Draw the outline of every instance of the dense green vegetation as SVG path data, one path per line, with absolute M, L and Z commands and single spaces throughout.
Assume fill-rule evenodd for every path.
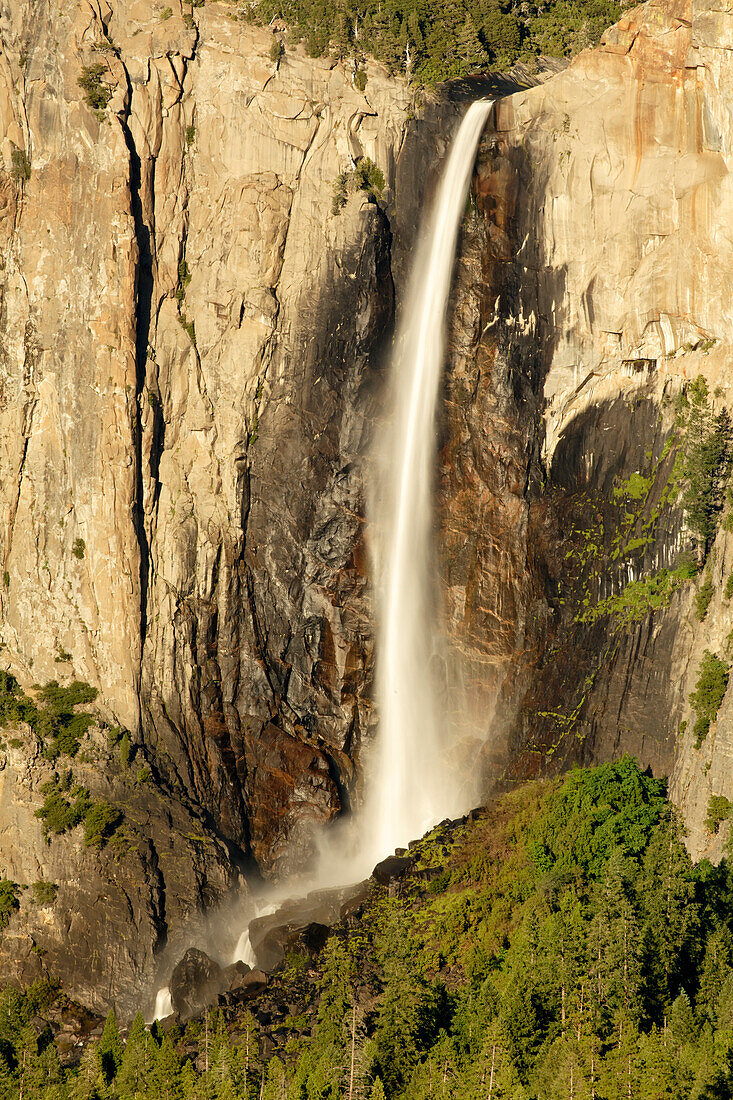
M 122 814 L 107 802 L 92 799 L 88 789 L 73 782 L 71 769 L 61 777 L 57 776 L 45 783 L 41 789 L 45 801 L 35 815 L 43 822 L 44 833 L 48 839 L 50 834 L 61 835 L 83 823 L 85 827 L 85 845 L 102 848 L 122 822 Z
M 47 1014 L 54 992 L 48 985 L 0 996 L 0 1098 L 50 1100 L 357 1100 L 427 1100 L 434 1097 L 474 1100 L 718 1100 L 733 1097 L 733 875 L 730 863 L 693 865 L 682 843 L 682 830 L 661 781 L 642 773 L 630 758 L 593 769 L 572 771 L 564 780 L 524 785 L 474 820 L 438 829 L 413 849 L 418 866 L 396 889 L 375 888 L 360 917 L 337 926 L 316 963 L 295 954 L 271 981 L 267 1013 L 235 1006 L 165 1032 L 136 1018 L 124 1043 L 112 1014 L 99 1041 L 88 1044 L 78 1069 L 62 1071 L 50 1032 L 28 1027 L 32 1018 Z M 285 1007 L 282 1017 L 271 1018 L 278 988 Z
M 701 375 L 681 393 L 678 409 L 678 423 L 685 433 L 685 458 L 683 472 L 685 483 L 682 500 L 686 522 L 696 541 L 699 561 L 704 561 L 711 547 L 717 528 L 718 519 L 724 505 L 733 462 L 733 437 L 730 417 L 725 407 L 716 414 L 711 405 L 707 383 Z
M 21 689 L 15 677 L 0 669 L 0 724 L 12 726 L 20 722 L 26 722 L 42 742 L 45 756 L 53 761 L 62 753 L 73 757 L 78 751 L 81 739 L 95 720 L 91 713 L 77 712 L 76 707 L 91 704 L 96 699 L 97 689 L 80 681 L 75 681 L 66 686 L 60 686 L 56 680 L 35 688 L 36 698 L 32 699 Z
M 690 695 L 690 702 L 696 717 L 693 729 L 696 746 L 698 749 L 707 736 L 711 725 L 715 719 L 722 703 L 727 689 L 731 667 L 715 654 L 705 649 L 698 671 L 698 678 L 694 692 Z
M 464 0 L 463 4 L 445 0 L 257 0 L 252 0 L 241 8 L 244 17 L 266 26 L 279 19 L 289 24 L 291 40 L 305 42 L 306 51 L 313 57 L 330 52 L 339 58 L 371 56 L 384 63 L 390 72 L 405 74 L 418 83 L 430 84 L 487 70 L 506 68 L 517 60 L 530 61 L 539 55 L 566 56 L 597 42 L 603 30 L 620 16 L 621 6 L 613 0 L 554 0 L 543 6 L 521 4 L 510 0 Z

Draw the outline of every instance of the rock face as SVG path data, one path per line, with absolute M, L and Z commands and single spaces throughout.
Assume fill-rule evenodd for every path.
M 704 648 L 725 655 L 731 614 L 721 584 L 731 570 L 731 537 L 721 528 L 710 557 L 715 596 L 703 623 L 693 615 L 694 585 L 681 586 L 662 609 L 626 624 L 587 613 L 631 581 L 672 566 L 688 541 L 679 504 L 663 491 L 672 476 L 673 399 L 686 381 L 704 375 L 716 409 L 733 406 L 729 366 L 733 336 L 729 298 L 732 264 L 730 145 L 727 115 L 733 77 L 733 17 L 699 3 L 649 3 L 626 14 L 597 50 L 587 52 L 547 84 L 499 101 L 495 113 L 495 132 L 485 137 L 476 180 L 476 210 L 467 221 L 453 316 L 453 348 L 443 428 L 442 494 L 446 596 L 452 637 L 467 663 L 474 712 L 508 778 L 631 751 L 661 774 L 671 774 L 671 792 L 684 811 L 694 855 L 720 850 L 702 828 L 709 794 L 732 794 L 725 765 L 730 749 L 728 702 L 701 752 L 679 734 Z M 613 490 L 637 473 L 653 482 L 621 544 L 617 540 L 624 523 Z
M 90 851 L 78 830 L 46 843 L 35 814 L 53 769 L 28 731 L 8 739 L 0 772 L 0 874 L 28 886 L 39 878 L 60 886 L 53 909 L 34 909 L 25 894 L 0 946 L 0 974 L 24 979 L 46 965 L 95 1008 L 137 1006 L 164 947 L 183 954 L 186 925 L 236 886 L 250 869 L 281 875 L 306 857 L 311 829 L 342 811 L 356 791 L 360 746 L 371 731 L 372 632 L 361 464 L 378 407 L 381 371 L 414 233 L 461 105 L 447 93 L 416 108 L 409 88 L 370 64 L 365 94 L 354 87 L 349 66 L 291 51 L 271 62 L 272 34 L 243 24 L 226 4 L 173 5 L 169 19 L 136 0 L 56 6 L 45 0 L 14 0 L 0 12 L 0 518 L 2 662 L 26 684 L 76 677 L 97 687 L 100 716 L 127 729 L 150 779 L 139 786 L 109 761 L 103 732 L 73 762 L 74 779 L 125 810 L 130 846 Z M 731 406 L 731 249 L 728 104 L 733 90 L 733 15 L 679 0 L 665 0 L 630 11 L 601 44 L 543 85 L 500 100 L 483 143 L 457 271 L 440 451 L 441 538 L 448 628 L 463 671 L 466 740 L 481 741 L 489 775 L 512 779 L 629 750 L 672 778 L 696 854 L 719 851 L 702 826 L 709 793 L 729 795 L 730 704 L 727 700 L 702 751 L 679 734 L 704 648 L 723 653 L 730 624 L 723 584 L 733 561 L 732 536 L 719 532 L 711 568 L 716 591 L 704 622 L 693 615 L 694 585 L 680 586 L 666 606 L 623 627 L 585 613 L 633 579 L 673 564 L 686 539 L 680 507 L 664 491 L 671 471 L 672 398 L 684 382 L 703 372 L 718 405 Z M 654 470 L 653 485 L 633 519 L 643 538 L 615 558 L 619 481 Z M 332 210 L 334 181 L 365 155 L 386 175 L 381 201 L 353 188 L 340 213 Z M 78 83 L 83 74 L 111 92 L 106 109 L 91 109 Z
M 86 786 L 93 797 L 124 808 L 124 824 L 102 849 L 86 844 L 83 824 L 61 835 L 45 834 L 37 814 L 44 802 L 43 786 L 52 779 L 54 768 L 42 755 L 32 734 L 15 730 L 0 752 L 0 865 L 2 876 L 27 888 L 20 895 L 20 909 L 0 939 L 0 963 L 3 979 L 27 983 L 46 973 L 60 977 L 81 1001 L 103 1012 L 112 1004 L 127 1014 L 147 1005 L 159 953 L 171 931 L 183 929 L 202 911 L 218 903 L 237 882 L 225 844 L 199 821 L 190 807 L 153 786 L 139 756 L 123 768 L 116 753 L 108 749 L 106 735 L 95 729 L 84 739 L 81 752 L 73 762 L 74 783 Z
M 394 306 L 393 264 L 400 271 L 459 106 L 448 99 L 429 99 L 415 113 L 412 91 L 370 64 L 365 95 L 354 88 L 350 66 L 290 51 L 271 62 L 272 34 L 239 22 L 234 5 L 172 6 L 171 16 L 134 0 L 65 6 L 17 0 L 0 13 L 0 357 L 0 635 L 3 662 L 24 684 L 77 678 L 97 687 L 100 718 L 126 728 L 150 779 L 141 787 L 105 768 L 105 734 L 88 760 L 60 761 L 55 768 L 125 810 L 135 854 L 85 849 L 81 827 L 46 844 L 35 816 L 53 771 L 26 729 L 3 759 L 0 873 L 26 886 L 42 878 L 60 887 L 51 915 L 24 904 L 0 947 L 0 975 L 27 978 L 45 961 L 76 995 L 98 1008 L 134 1008 L 152 982 L 160 950 L 185 948 L 185 928 L 254 869 L 281 874 L 307 854 L 310 831 L 348 805 L 361 739 L 369 728 L 372 645 L 360 468 Z M 381 203 L 353 187 L 340 213 L 332 212 L 333 182 L 363 155 L 373 159 L 387 179 Z M 89 107 L 79 79 L 98 92 L 110 91 L 106 109 Z

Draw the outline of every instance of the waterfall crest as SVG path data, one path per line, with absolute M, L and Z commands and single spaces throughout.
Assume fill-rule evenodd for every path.
M 393 417 L 386 444 L 384 485 L 372 506 L 372 517 L 378 534 L 378 575 L 377 694 L 379 732 L 368 774 L 367 812 L 371 844 L 381 857 L 418 836 L 444 816 L 461 812 L 461 778 L 449 768 L 450 724 L 442 710 L 436 669 L 441 650 L 434 539 L 434 489 L 436 458 L 436 412 L 445 355 L 446 318 L 457 240 L 480 136 L 494 102 L 486 100 L 472 103 L 454 139 L 434 204 L 416 251 L 392 361 L 393 388 Z

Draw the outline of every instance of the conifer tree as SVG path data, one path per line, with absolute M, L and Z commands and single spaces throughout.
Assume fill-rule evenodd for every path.
M 119 1071 L 117 1075 L 117 1091 L 128 1100 L 135 1100 L 144 1094 L 148 1069 L 152 1063 L 153 1051 L 153 1042 L 147 1031 L 142 1014 L 138 1012 L 133 1021 L 125 1046 Z
M 380 1078 L 377 1076 L 374 1081 L 372 1088 L 369 1095 L 369 1100 L 386 1100 L 385 1091 Z
M 115 1077 L 121 1065 L 124 1052 L 123 1046 L 117 1026 L 114 1010 L 110 1010 L 106 1018 L 98 1048 L 99 1064 L 106 1083 L 110 1083 Z
M 477 32 L 476 26 L 470 12 L 467 11 L 461 28 L 456 36 L 454 44 L 455 52 L 461 63 L 462 73 L 467 74 L 478 70 L 486 63 L 487 59 Z

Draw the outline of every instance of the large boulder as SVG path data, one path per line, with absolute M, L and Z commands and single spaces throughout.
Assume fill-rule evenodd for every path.
M 185 954 L 174 969 L 170 983 L 171 999 L 174 1010 L 183 1021 L 198 1014 L 215 1001 L 224 988 L 225 980 L 221 967 L 204 952 L 199 949 L 191 948 Z

